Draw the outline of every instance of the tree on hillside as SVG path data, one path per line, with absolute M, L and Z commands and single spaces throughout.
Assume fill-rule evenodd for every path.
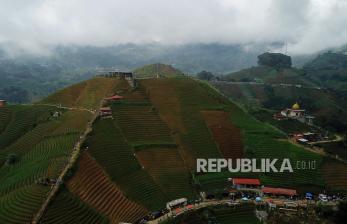
M 199 72 L 197 75 L 198 78 L 202 80 L 212 81 L 210 80 L 214 79 L 214 75 L 210 72 L 204 70 L 204 71 Z
M 345 201 L 341 201 L 338 206 L 338 211 L 336 215 L 335 222 L 338 223 L 345 223 L 347 218 L 347 202 Z
M 258 56 L 258 65 L 268 66 L 273 67 L 277 69 L 284 68 L 290 68 L 292 65 L 291 57 L 280 53 L 271 53 L 267 52 Z
M 6 163 L 7 165 L 11 165 L 17 162 L 18 158 L 16 154 L 9 154 L 6 158 Z

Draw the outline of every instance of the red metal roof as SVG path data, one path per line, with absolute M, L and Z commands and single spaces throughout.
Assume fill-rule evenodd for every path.
M 292 189 L 279 188 L 265 187 L 262 189 L 263 194 L 264 193 L 266 193 L 278 195 L 284 195 L 293 196 L 297 194 L 296 190 Z
M 115 95 L 114 96 L 108 97 L 103 99 L 108 100 L 117 100 L 125 98 L 123 96 Z
M 242 184 L 249 185 L 253 185 L 260 186 L 260 181 L 259 179 L 251 178 L 232 178 L 232 181 L 234 185 L 238 185 Z
M 190 204 L 185 207 L 188 209 L 193 209 L 194 206 Z

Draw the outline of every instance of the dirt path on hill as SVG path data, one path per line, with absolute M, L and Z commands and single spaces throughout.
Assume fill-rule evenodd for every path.
M 96 110 L 89 109 L 81 107 L 69 107 L 63 106 L 52 104 L 25 104 L 28 105 L 35 105 L 48 106 L 55 107 L 59 109 L 75 110 L 83 111 L 87 111 L 93 114 L 97 113 L 96 112 Z
M 344 139 L 343 137 L 339 135 L 335 135 L 336 138 L 332 140 L 325 140 L 314 142 L 311 143 L 311 145 L 321 144 L 324 143 L 339 142 L 344 140 Z

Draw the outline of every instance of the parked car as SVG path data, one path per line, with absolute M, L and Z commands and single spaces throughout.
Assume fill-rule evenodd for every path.
M 308 200 L 313 200 L 313 194 L 309 192 L 308 191 L 305 195 L 305 199 Z
M 319 194 L 319 197 L 318 197 L 320 201 L 325 202 L 329 201 L 328 200 L 327 195 L 323 194 Z

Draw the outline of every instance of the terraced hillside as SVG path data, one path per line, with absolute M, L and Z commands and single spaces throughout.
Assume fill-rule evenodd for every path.
M 176 139 L 182 149 L 182 154 L 187 161 L 193 161 L 197 158 L 205 157 L 210 158 L 217 158 L 221 155 L 216 145 L 224 139 L 213 138 L 213 127 L 206 125 L 204 118 L 201 112 L 207 113 L 214 113 L 217 111 L 227 113 L 230 119 L 230 125 L 234 126 L 240 130 L 242 134 L 242 144 L 238 143 L 241 150 L 236 150 L 238 156 L 242 150 L 245 157 L 256 158 L 288 158 L 294 163 L 299 160 L 316 161 L 319 168 L 322 160 L 321 156 L 307 151 L 286 141 L 282 140 L 285 136 L 270 126 L 258 121 L 235 105 L 230 102 L 211 87 L 204 83 L 184 78 L 171 79 L 142 80 L 141 83 L 145 88 L 153 104 L 158 110 L 161 116 L 176 133 Z M 310 186 L 318 187 L 323 187 L 324 181 L 321 177 L 321 169 L 317 169 L 304 172 L 297 170 L 293 174 L 289 173 L 285 174 L 268 173 L 264 174 L 255 174 L 261 179 L 264 184 L 272 186 L 284 186 L 302 188 L 306 188 Z M 225 184 L 226 178 L 232 176 L 230 173 L 223 174 L 212 174 L 196 176 L 198 180 L 201 179 L 201 184 L 213 187 Z M 238 145 L 232 142 L 233 137 L 229 137 L 230 141 L 222 144 Z M 218 120 L 218 116 L 213 116 L 214 119 Z M 225 122 L 219 126 L 225 127 Z M 195 165 L 196 164 L 192 164 L 192 171 Z M 170 108 L 178 108 L 171 111 Z M 249 176 L 254 176 L 254 174 L 249 174 Z M 233 174 L 237 176 L 242 174 Z
M 164 207 L 167 201 L 180 197 L 192 197 L 193 191 L 189 183 L 189 171 L 184 162 L 178 150 L 175 140 L 171 137 L 171 132 L 166 123 L 161 120 L 158 112 L 150 102 L 143 88 L 139 87 L 137 90 L 130 90 L 125 95 L 125 100 L 111 104 L 114 120 L 110 119 L 101 119 L 96 122 L 93 130 L 88 141 L 88 145 L 92 156 L 103 166 L 110 177 L 120 188 L 123 193 L 129 198 L 150 210 L 157 209 Z M 162 160 L 163 157 L 168 159 L 168 161 Z M 172 185 L 173 179 L 176 184 Z
M 80 139 L 99 104 L 112 109 L 112 117 L 98 117 L 92 125 L 92 129 L 82 146 L 82 151 L 78 161 L 65 179 L 63 186 L 44 212 L 41 223 L 107 223 L 134 222 L 149 212 L 164 208 L 168 201 L 183 197 L 197 199 L 200 188 L 207 191 L 225 187 L 227 178 L 239 176 L 259 177 L 264 185 L 296 188 L 301 191 L 325 188 L 326 183 L 330 184 L 330 190 L 340 190 L 345 188 L 345 183 L 334 183 L 329 176 L 332 172 L 322 156 L 288 142 L 282 132 L 265 123 L 260 122 L 231 102 L 207 83 L 183 77 L 138 80 L 137 87 L 133 90 L 125 80 L 110 78 L 96 78 L 68 88 L 43 100 L 43 104 L 62 104 L 66 106 L 62 108 L 53 106 L 11 106 L 0 109 L 0 145 L 4 146 L 0 150 L 0 205 L 6 212 L 0 212 L 0 223 L 25 223 L 30 222 L 50 190 L 50 186 L 44 186 L 36 183 L 38 179 L 46 177 L 55 179 L 66 164 L 76 143 Z M 292 173 L 258 173 L 234 174 L 227 172 L 203 174 L 197 174 L 195 170 L 197 158 L 223 158 L 231 158 L 289 158 L 294 165 L 298 161 L 316 161 L 317 170 L 296 170 Z M 230 217 L 228 212 L 217 211 L 217 218 L 222 223 L 240 220 L 249 215 L 249 211 L 237 213 Z M 121 94 L 123 99 L 112 102 L 101 102 L 105 95 Z M 342 178 L 344 170 L 337 161 L 338 166 L 334 174 Z M 57 111 L 61 112 L 59 117 L 52 116 Z M 255 221 L 250 215 L 249 223 Z
M 44 106 L 34 105 L 32 106 L 8 106 L 5 108 L 0 108 L 0 117 L 7 116 L 10 118 L 6 123 L 2 123 L 3 127 L 0 137 L 0 177 L 1 184 L 0 187 L 0 200 L 1 208 L 0 223 L 29 223 L 33 218 L 48 194 L 51 187 L 36 183 L 41 179 L 48 178 L 56 179 L 67 162 L 67 161 L 80 135 L 84 130 L 91 116 L 90 112 L 84 111 L 69 111 L 49 106 Z M 58 111 L 62 114 L 58 117 L 51 116 Z

